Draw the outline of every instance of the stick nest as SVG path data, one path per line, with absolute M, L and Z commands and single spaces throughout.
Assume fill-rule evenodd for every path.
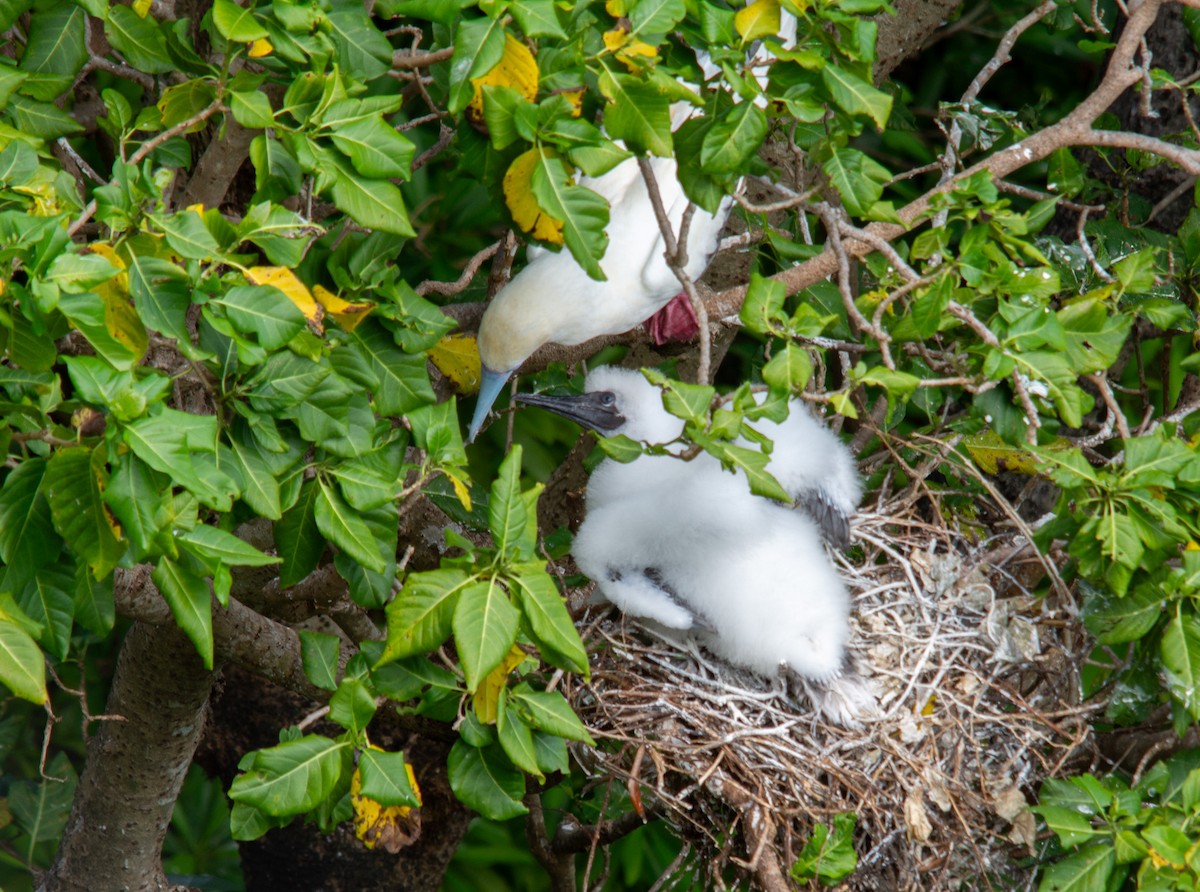
M 1090 741 L 1088 716 L 1097 705 L 1078 705 L 1078 669 L 1086 644 L 1061 597 L 1035 597 L 1028 590 L 1047 568 L 1027 539 L 1013 532 L 984 538 L 975 530 L 954 530 L 920 519 L 912 503 L 898 501 L 857 517 L 851 556 L 835 558 L 853 597 L 851 652 L 879 693 L 880 715 L 856 731 L 821 721 L 805 698 L 791 696 L 783 685 L 721 663 L 691 642 L 668 639 L 608 609 L 583 626 L 589 651 L 595 654 L 590 683 L 573 680 L 567 696 L 600 745 L 576 753 L 591 776 L 627 783 L 635 801 L 669 821 L 685 841 L 685 853 L 670 872 L 679 877 L 689 863 L 717 888 L 746 881 L 772 892 L 796 886 L 786 874 L 816 826 L 841 812 L 855 812 L 858 870 L 846 880 L 852 889 L 1019 888 L 1030 879 L 1018 862 L 1032 850 L 1035 818 L 1025 808 L 1039 781 L 1062 772 L 1064 764 Z

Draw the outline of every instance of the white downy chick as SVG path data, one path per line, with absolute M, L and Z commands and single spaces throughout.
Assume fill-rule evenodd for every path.
M 593 474 L 588 486 L 586 515 L 572 549 L 581 570 L 597 581 L 600 592 L 625 613 L 696 634 L 720 657 L 770 677 L 785 667 L 802 681 L 820 710 L 833 720 L 851 726 L 875 709 L 868 683 L 847 669 L 846 645 L 849 635 L 849 596 L 824 550 L 817 522 L 804 513 L 751 493 L 745 479 L 723 470 L 717 460 L 704 454 L 686 462 L 671 456 L 643 456 L 628 464 L 607 460 Z M 679 436 L 683 423 L 662 408 L 661 392 L 636 371 L 604 367 L 589 373 L 586 394 L 573 397 L 520 395 L 520 402 L 542 406 L 609 435 L 618 433 L 650 443 L 667 443 Z M 814 477 L 842 464 L 843 458 L 829 459 L 833 445 L 844 455 L 844 491 L 837 497 L 852 510 L 860 492 L 852 461 L 840 442 L 798 403 L 792 409 L 800 423 L 758 426 L 776 441 L 775 453 L 783 469 L 769 468 L 810 492 Z M 821 456 L 805 458 L 806 445 Z

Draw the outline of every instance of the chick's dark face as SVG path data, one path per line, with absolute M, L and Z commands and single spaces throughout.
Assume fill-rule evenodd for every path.
M 544 408 L 585 427 L 605 435 L 610 434 L 624 425 L 627 421 L 619 408 L 616 394 L 611 391 L 602 390 L 575 395 L 517 394 L 515 401 L 522 404 Z

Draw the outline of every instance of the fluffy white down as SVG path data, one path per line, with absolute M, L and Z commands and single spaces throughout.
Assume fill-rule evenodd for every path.
M 588 511 L 572 550 L 581 569 L 598 582 L 601 593 L 625 612 L 674 628 L 694 630 L 714 652 L 733 663 L 773 677 L 783 663 L 804 678 L 820 682 L 836 678 L 843 667 L 849 630 L 849 597 L 824 548 L 818 526 L 804 514 L 751 493 L 743 477 L 723 470 L 715 459 L 703 454 L 688 463 L 669 456 L 644 456 L 627 465 L 607 460 L 593 474 L 588 487 Z M 859 499 L 859 484 L 849 454 L 834 435 L 796 403 L 791 418 L 782 425 L 758 425 L 776 444 L 771 471 L 798 484 L 828 483 L 830 475 L 840 478 L 842 500 L 851 512 Z M 683 423 L 663 410 L 660 392 L 638 372 L 607 367 L 592 371 L 585 389 L 612 391 L 627 422 L 616 432 L 652 443 L 667 442 L 679 435 Z

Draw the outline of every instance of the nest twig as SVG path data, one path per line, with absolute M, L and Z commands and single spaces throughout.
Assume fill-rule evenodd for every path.
M 923 521 L 911 501 L 896 500 L 856 519 L 854 558 L 837 558 L 854 601 L 851 651 L 880 694 L 881 716 L 857 731 L 822 722 L 809 703 L 796 701 L 781 681 L 774 683 L 719 662 L 688 640 L 668 639 L 613 612 L 586 625 L 589 651 L 595 654 L 590 683 L 573 680 L 567 694 L 600 746 L 576 754 L 590 774 L 631 783 L 673 824 L 693 852 L 693 864 L 718 889 L 747 878 L 761 889 L 787 889 L 786 873 L 816 825 L 841 812 L 856 812 L 859 868 L 847 883 L 857 889 L 1018 888 L 1029 880 L 1018 859 L 1032 850 L 1036 825 L 1025 806 L 1036 783 L 1059 772 L 1090 738 L 1088 715 L 1104 704 L 1079 704 L 1077 668 L 1086 643 L 1068 619 L 1072 606 L 1030 594 L 1029 567 L 1040 568 L 1034 547 L 1014 532 L 987 539 Z

